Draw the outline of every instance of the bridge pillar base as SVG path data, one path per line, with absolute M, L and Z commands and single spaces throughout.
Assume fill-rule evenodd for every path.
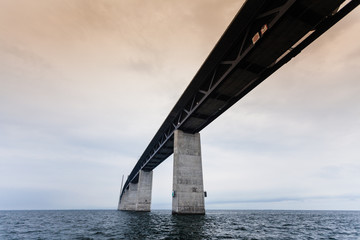
M 136 210 L 137 200 L 137 195 L 138 183 L 130 183 L 128 189 L 126 189 L 123 195 L 119 205 L 119 210 L 123 210 L 134 211 Z
M 191 134 L 185 133 L 177 129 L 174 133 L 174 154 L 173 177 L 173 188 L 172 211 L 173 214 L 205 214 L 203 181 L 202 166 L 201 154 L 200 137 L 200 133 Z
M 127 190 L 124 190 L 124 192 L 119 201 L 118 206 L 118 210 L 125 210 L 125 206 L 127 201 Z M 120 193 L 121 195 L 121 192 Z
M 139 174 L 138 191 L 138 197 L 137 202 L 136 211 L 139 211 L 150 212 L 151 208 L 151 201 L 152 185 L 153 171 L 148 172 L 141 170 Z
M 152 181 L 153 171 L 147 172 L 141 170 L 139 173 L 139 178 L 138 183 L 130 183 L 128 189 L 126 189 L 122 197 L 118 206 L 118 210 L 135 211 L 150 212 L 151 202 L 152 185 Z

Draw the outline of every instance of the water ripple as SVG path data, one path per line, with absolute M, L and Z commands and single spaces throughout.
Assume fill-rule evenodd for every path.
M 244 239 L 252 240 L 275 239 L 339 239 L 343 240 L 352 239 L 360 239 L 360 212 L 356 211 L 208 211 L 205 216 L 173 216 L 170 211 L 154 211 L 150 213 L 122 212 L 116 211 L 73 210 L 75 211 L 0 211 L 0 239 L 110 239 L 181 239 Z

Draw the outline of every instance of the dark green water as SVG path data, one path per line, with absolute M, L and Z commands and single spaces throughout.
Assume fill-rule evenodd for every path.
M 154 211 L 147 213 L 124 212 L 108 210 L 60 210 L 56 211 L 0 211 L 0 239 L 255 239 L 352 239 L 360 239 L 360 211 L 207 211 L 206 216 L 173 216 L 170 211 Z

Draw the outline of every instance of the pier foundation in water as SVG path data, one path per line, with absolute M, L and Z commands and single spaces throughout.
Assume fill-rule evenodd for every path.
M 200 135 L 200 133 L 191 134 L 178 130 L 174 131 L 174 158 L 173 171 L 172 214 L 205 214 L 203 178 L 202 167 Z

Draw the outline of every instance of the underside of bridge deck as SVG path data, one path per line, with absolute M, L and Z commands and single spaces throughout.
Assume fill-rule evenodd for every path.
M 138 181 L 140 170 L 151 171 L 160 164 L 174 152 L 174 133 L 178 130 L 192 134 L 199 132 L 263 81 L 298 54 L 305 48 L 360 4 L 360 0 L 352 0 L 340 9 L 340 6 L 345 0 L 282 0 L 278 1 L 262 0 L 248 0 L 244 4 L 190 83 L 153 138 L 136 164 L 125 183 L 121 196 L 126 192 L 130 184 Z

